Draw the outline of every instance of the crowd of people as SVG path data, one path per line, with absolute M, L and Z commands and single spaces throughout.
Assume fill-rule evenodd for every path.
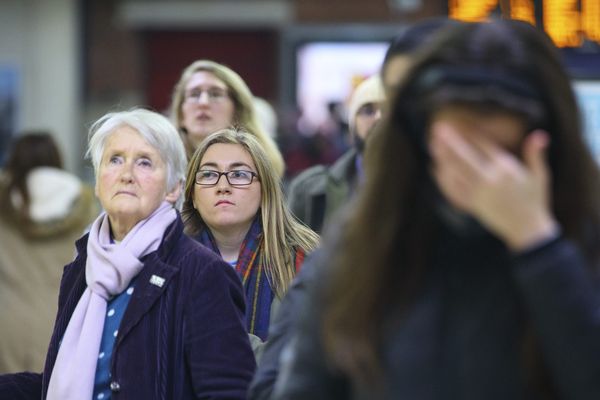
M 332 165 L 309 168 L 284 187 L 285 162 L 272 136 L 259 118 L 254 97 L 243 79 L 230 68 L 209 60 L 197 60 L 185 68 L 173 91 L 170 118 L 143 108 L 107 113 L 90 127 L 86 156 L 91 160 L 96 183 L 93 189 L 63 169 L 58 148 L 48 133 L 23 134 L 15 141 L 0 179 L 0 246 L 0 297 L 3 308 L 0 327 L 0 399 L 397 399 L 599 399 L 600 390 L 600 175 L 581 131 L 579 111 L 568 74 L 552 41 L 541 31 L 524 22 L 502 19 L 470 24 L 435 18 L 409 27 L 391 42 L 380 72 L 357 85 L 348 103 L 348 125 L 353 146 Z

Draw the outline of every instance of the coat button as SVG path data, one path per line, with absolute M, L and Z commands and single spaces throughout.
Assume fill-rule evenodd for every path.
M 118 392 L 120 390 L 120 386 L 118 382 L 114 381 L 113 380 L 110 384 L 110 387 L 111 391 L 116 392 Z

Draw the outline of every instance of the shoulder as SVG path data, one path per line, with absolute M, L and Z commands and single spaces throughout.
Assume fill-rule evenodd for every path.
M 209 265 L 224 263 L 217 253 L 215 253 L 207 247 L 203 245 L 186 234 L 182 232 L 178 240 L 173 249 L 171 263 L 181 265 L 193 265 L 200 268 L 203 268 Z
M 289 187 L 289 193 L 299 193 L 304 192 L 308 188 L 314 189 L 316 185 L 322 185 L 326 182 L 329 171 L 328 167 L 321 165 L 316 165 L 305 170 L 291 180 Z
M 351 180 L 355 174 L 357 153 L 355 149 L 350 149 L 345 153 L 333 164 L 329 170 L 329 172 L 332 178 L 337 181 Z
M 221 318 L 229 310 L 235 309 L 237 313 L 243 314 L 245 307 L 245 297 L 242 282 L 235 270 L 213 251 L 185 234 L 182 234 L 171 259 L 167 262 L 179 269 L 177 281 L 180 283 L 176 286 L 188 300 L 187 312 L 191 315 L 221 314 Z
M 182 233 L 176 245 L 169 263 L 176 265 L 180 268 L 183 278 L 201 281 L 202 285 L 211 288 L 218 286 L 227 285 L 232 283 L 237 285 L 239 279 L 233 268 L 228 264 L 217 254 L 197 241 L 187 235 Z
M 184 225 L 179 212 L 176 219 L 167 229 L 162 242 L 158 250 L 158 257 L 169 265 L 180 266 L 190 264 L 195 264 L 202 265 L 220 260 L 220 257 L 208 248 L 188 235 L 184 231 Z
M 289 192 L 303 192 L 308 189 L 312 192 L 324 190 L 327 183 L 332 179 L 335 181 L 342 180 L 353 172 L 356 154 L 356 150 L 352 149 L 342 155 L 332 166 L 316 165 L 305 170 L 296 176 L 290 183 L 290 187 Z
M 328 174 L 328 167 L 321 165 L 315 165 L 303 171 L 299 174 L 291 181 L 290 185 L 300 185 L 304 184 L 309 183 L 315 180 L 321 179 Z

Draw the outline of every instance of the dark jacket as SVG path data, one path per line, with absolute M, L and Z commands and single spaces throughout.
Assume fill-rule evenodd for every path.
M 168 229 L 159 249 L 143 258 L 144 267 L 136 279 L 136 287 L 120 326 L 111 362 L 112 388 L 112 399 L 244 399 L 255 368 L 255 363 L 243 322 L 245 305 L 241 283 L 234 270 L 211 251 L 183 234 L 183 222 L 179 218 Z M 74 262 L 66 266 L 60 288 L 58 313 L 43 374 L 21 374 L 0 376 L 0 399 L 45 399 L 50 376 L 56 359 L 59 342 L 63 335 L 76 305 L 86 287 L 85 274 L 87 235 L 76 243 L 78 255 Z M 165 278 L 162 288 L 149 282 L 153 275 Z
M 356 168 L 356 160 L 357 154 L 355 148 L 344 153 L 330 168 L 320 165 L 314 166 L 302 172 L 290 182 L 287 195 L 289 206 L 294 215 L 316 232 L 322 232 L 324 225 L 348 200 L 355 186 Z
M 285 357 L 287 349 L 295 333 L 295 325 L 298 314 L 306 301 L 309 290 L 312 286 L 316 275 L 315 261 L 323 253 L 319 250 L 315 250 L 305 261 L 300 272 L 296 275 L 277 310 L 269 327 L 269 339 L 263 347 L 257 370 L 250 386 L 248 400 L 270 400 L 280 370 L 282 361 Z
M 422 289 L 402 316 L 391 308 L 387 309 L 380 352 L 382 366 L 380 386 L 375 387 L 351 380 L 347 374 L 327 361 L 321 339 L 319 323 L 323 309 L 320 296 L 310 295 L 308 307 L 301 316 L 287 365 L 282 365 L 273 399 L 399 399 L 432 400 L 464 399 L 473 400 L 537 399 L 544 398 L 533 391 L 528 370 L 524 368 L 522 341 L 529 331 L 533 333 L 548 376 L 541 382 L 557 396 L 551 398 L 585 400 L 600 399 L 600 295 L 597 276 L 592 276 L 578 248 L 567 240 L 557 239 L 517 257 L 511 257 L 500 243 L 489 240 L 465 243 L 446 237 L 434 254 L 433 266 L 428 270 Z

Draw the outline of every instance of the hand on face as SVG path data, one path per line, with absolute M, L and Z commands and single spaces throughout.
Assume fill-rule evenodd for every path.
M 555 235 L 558 227 L 550 209 L 550 179 L 549 172 L 545 159 L 545 153 L 549 140 L 548 134 L 538 129 L 526 136 L 522 142 L 523 161 L 489 137 L 479 134 L 464 136 L 451 121 L 438 120 L 431 126 L 429 146 L 433 164 L 433 175 L 441 191 L 452 205 L 476 218 L 493 233 L 503 240 L 508 247 L 515 251 L 521 250 L 535 243 Z

